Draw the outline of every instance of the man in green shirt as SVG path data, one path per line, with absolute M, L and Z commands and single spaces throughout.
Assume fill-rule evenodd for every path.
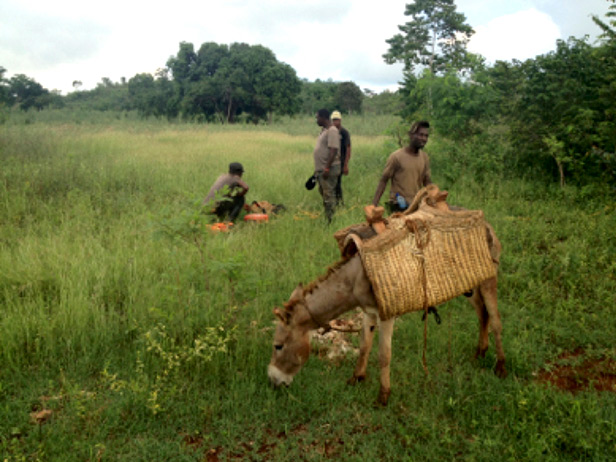
M 341 172 L 340 151 L 340 138 L 338 130 L 331 122 L 329 110 L 321 109 L 316 113 L 316 122 L 321 127 L 321 131 L 317 140 L 313 154 L 314 158 L 314 164 L 315 176 L 319 185 L 319 191 L 322 195 L 326 219 L 330 224 L 335 210 L 336 204 L 335 188 Z

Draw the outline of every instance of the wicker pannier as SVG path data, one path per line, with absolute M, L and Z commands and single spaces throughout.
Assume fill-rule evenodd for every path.
M 439 212 L 434 210 L 427 213 L 422 211 L 390 220 L 388 230 L 363 242 L 359 249 L 363 264 L 377 300 L 381 319 L 388 319 L 408 312 L 422 310 L 429 306 L 436 306 L 474 288 L 480 283 L 496 275 L 496 266 L 491 257 L 486 235 L 486 227 L 482 211 Z

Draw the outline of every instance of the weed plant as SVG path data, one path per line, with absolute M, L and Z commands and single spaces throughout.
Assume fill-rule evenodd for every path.
M 406 315 L 397 322 L 393 341 L 392 396 L 388 408 L 373 407 L 378 389 L 378 358 L 375 350 L 369 362 L 369 381 L 355 388 L 344 385 L 355 365 L 352 355 L 335 363 L 312 357 L 289 389 L 270 389 L 266 375 L 273 332 L 272 308 L 285 302 L 297 283 L 313 280 L 339 257 L 333 231 L 363 220 L 363 206 L 370 202 L 386 157 L 396 147 L 382 133 L 390 119 L 366 120 L 359 117 L 345 120 L 353 138 L 351 174 L 343 179 L 345 206 L 338 210 L 331 227 L 326 226 L 319 192 L 304 190 L 304 182 L 312 172 L 312 151 L 318 130 L 312 119 L 282 121 L 274 126 L 173 125 L 134 120 L 99 123 L 6 123 L 0 133 L 0 461 L 163 460 L 470 460 L 612 460 L 616 450 L 616 394 L 591 391 L 570 394 L 537 382 L 537 373 L 564 352 L 582 349 L 590 356 L 616 359 L 613 341 L 616 328 L 616 257 L 614 201 L 604 196 L 584 197 L 583 191 L 487 176 L 479 183 L 470 169 L 447 169 L 448 179 L 434 167 L 434 181 L 450 188 L 450 203 L 484 211 L 503 243 L 499 293 L 509 377 L 499 381 L 491 371 L 496 359 L 491 348 L 486 359 L 472 361 L 478 328 L 472 307 L 459 298 L 441 307 L 442 326 L 429 323 L 427 377 L 421 366 L 423 324 L 420 315 Z M 211 234 L 201 202 L 212 183 L 231 161 L 242 161 L 251 199 L 284 204 L 287 210 L 266 224 L 237 223 L 230 233 Z M 428 146 L 435 165 L 446 165 L 449 146 L 435 139 Z

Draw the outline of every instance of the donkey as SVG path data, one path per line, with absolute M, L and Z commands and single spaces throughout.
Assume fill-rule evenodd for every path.
M 360 352 L 354 372 L 348 383 L 353 384 L 365 380 L 368 360 L 372 346 L 375 329 L 379 327 L 380 388 L 377 401 L 386 406 L 391 392 L 390 381 L 391 342 L 395 318 L 379 321 L 377 303 L 359 254 L 341 260 L 330 267 L 326 275 L 304 287 L 300 283 L 282 308 L 275 308 L 274 313 L 278 320 L 274 336 L 272 355 L 268 368 L 268 376 L 273 386 L 290 385 L 294 377 L 309 358 L 310 350 L 310 331 L 321 327 L 328 328 L 330 322 L 346 312 L 358 307 L 362 309 L 364 318 L 360 339 Z M 505 358 L 501 337 L 502 327 L 497 305 L 497 278 L 493 277 L 483 282 L 473 290 L 469 300 L 474 307 L 479 319 L 479 339 L 475 357 L 484 357 L 489 345 L 489 327 L 493 332 L 497 357 L 495 373 L 498 377 L 506 378 Z M 493 262 L 498 267 L 501 246 L 489 224 L 486 229 Z

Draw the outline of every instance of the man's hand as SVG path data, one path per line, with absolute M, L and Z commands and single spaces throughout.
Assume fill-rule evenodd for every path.
M 329 168 L 325 168 L 323 172 L 322 176 L 324 179 L 328 179 L 329 175 Z

